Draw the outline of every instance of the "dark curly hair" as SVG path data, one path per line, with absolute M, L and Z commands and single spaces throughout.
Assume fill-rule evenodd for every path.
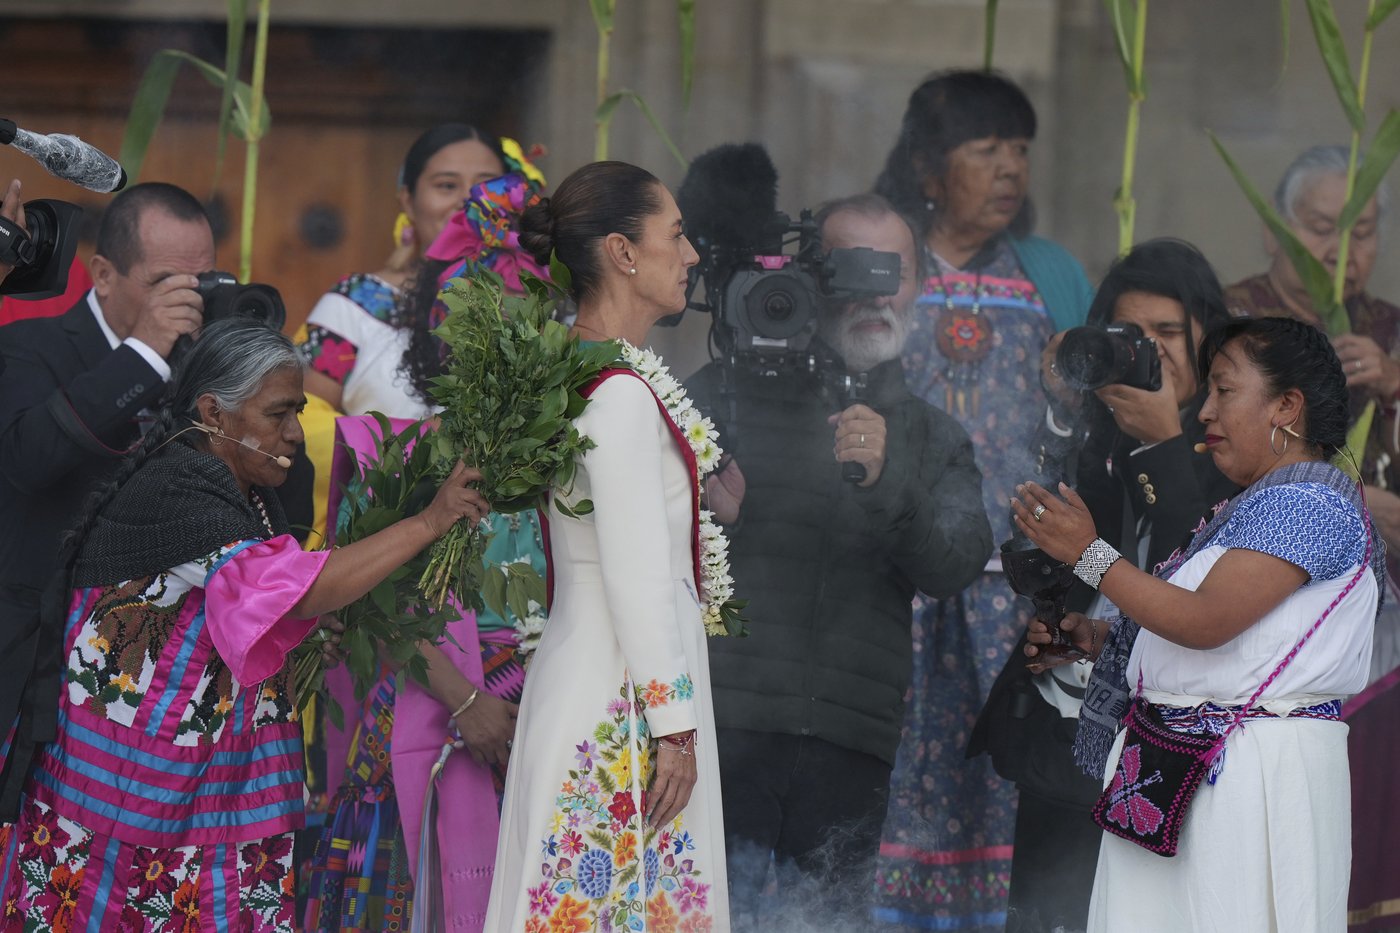
M 873 187 L 911 221 L 922 237 L 935 221 L 936 213 L 928 208 L 924 185 L 928 177 L 942 177 L 946 172 L 949 153 L 968 141 L 989 137 L 1034 139 L 1037 127 L 1035 110 L 1021 88 L 1008 78 L 995 72 L 976 70 L 950 70 L 932 74 L 910 96 L 898 136 Z M 1014 237 L 1028 236 L 1034 224 L 1034 209 L 1028 197 L 1009 228 Z
M 1235 319 L 1209 333 L 1201 347 L 1199 361 L 1200 372 L 1207 373 L 1213 360 L 1225 346 L 1238 342 L 1249 361 L 1262 373 L 1269 396 L 1275 397 L 1290 389 L 1298 389 L 1304 397 L 1305 424 L 1302 433 L 1308 445 L 1330 457 L 1345 447 L 1348 421 L 1348 393 L 1343 367 L 1328 337 L 1319 328 L 1290 318 L 1264 317 Z

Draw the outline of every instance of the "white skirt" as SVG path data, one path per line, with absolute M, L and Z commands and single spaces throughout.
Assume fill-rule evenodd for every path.
M 1165 858 L 1111 834 L 1103 833 L 1088 922 L 1089 933 L 1252 933 L 1257 930 L 1284 933 L 1345 933 L 1347 925 L 1347 900 L 1351 860 L 1351 807 L 1346 724 L 1310 719 L 1259 719 L 1246 722 L 1229 736 L 1223 769 L 1215 785 L 1203 782 L 1189 806 L 1176 857 Z M 1110 757 L 1106 780 L 1110 781 L 1125 738 L 1120 734 Z

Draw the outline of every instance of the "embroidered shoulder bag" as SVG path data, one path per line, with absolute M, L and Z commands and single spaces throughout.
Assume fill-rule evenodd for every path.
M 1372 548 L 1371 530 L 1368 521 L 1365 556 L 1350 581 L 1236 714 L 1221 735 L 1181 732 L 1167 726 L 1156 708 L 1142 698 L 1142 682 L 1140 673 L 1137 692 L 1126 716 L 1123 749 L 1111 781 L 1092 809 L 1092 818 L 1104 830 L 1162 856 L 1171 857 L 1177 853 L 1180 834 L 1188 808 L 1203 778 L 1223 752 L 1227 737 L 1241 722 L 1260 696 L 1284 670 L 1369 567 Z

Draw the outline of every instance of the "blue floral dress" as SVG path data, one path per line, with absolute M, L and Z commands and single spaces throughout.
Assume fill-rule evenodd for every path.
M 1001 930 L 1005 924 L 1016 806 L 1015 786 L 994 774 L 989 756 L 964 759 L 969 735 L 991 687 L 1033 612 L 1028 603 L 1019 603 L 1000 571 L 985 572 L 957 597 L 941 601 L 916 597 L 913 628 L 914 670 L 903 739 L 896 763 L 877 874 L 877 918 L 887 923 L 922 930 Z M 1040 294 L 1025 274 L 1009 242 L 1004 239 L 980 272 L 960 271 L 933 254 L 904 357 L 910 391 L 957 418 L 971 436 L 983 481 L 984 502 L 997 545 L 1010 537 L 1009 500 L 1016 484 L 1035 474 L 1030 442 L 1045 415 L 1046 401 L 1039 379 L 1040 352 L 1056 330 Z M 954 327 L 944 313 L 949 299 L 961 320 Z

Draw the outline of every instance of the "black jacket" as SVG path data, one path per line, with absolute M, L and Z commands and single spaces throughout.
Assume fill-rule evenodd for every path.
M 1216 468 L 1210 453 L 1196 454 L 1193 446 L 1204 438 L 1205 428 L 1196 418 L 1202 398 L 1182 413 L 1183 434 L 1135 453 L 1141 442 L 1122 433 L 1110 419 L 1093 433 L 1077 454 L 1077 490 L 1094 516 L 1097 533 L 1137 565 L 1140 559 L 1126 533 L 1144 518 L 1149 519 L 1151 531 L 1146 554 L 1139 566 L 1150 572 L 1188 542 L 1201 519 L 1209 517 L 1212 507 L 1240 490 Z M 996 680 L 969 741 L 968 756 L 991 753 L 995 770 L 1004 778 L 1016 782 L 1023 792 L 1087 809 L 1099 794 L 1101 783 L 1082 774 L 1071 754 L 1077 722 L 1064 718 L 1041 698 L 1025 666 L 1024 635 Z M 1066 600 L 1070 611 L 1086 611 L 1095 591 L 1079 581 Z
M 722 445 L 738 462 L 748 484 L 738 524 L 728 530 L 737 598 L 748 599 L 749 637 L 710 639 L 716 720 L 721 727 L 814 736 L 894 763 L 911 669 L 911 599 L 917 589 L 937 598 L 960 592 L 981 570 L 993 544 L 982 502 L 981 481 L 968 435 L 953 419 L 907 392 L 898 360 L 872 370 L 865 402 L 887 419 L 887 460 L 877 484 L 865 490 L 843 481 L 833 454 L 834 430 L 826 419 L 847 404 L 816 377 L 803 374 L 763 377 L 711 363 L 687 382 L 695 404 L 716 420 Z

